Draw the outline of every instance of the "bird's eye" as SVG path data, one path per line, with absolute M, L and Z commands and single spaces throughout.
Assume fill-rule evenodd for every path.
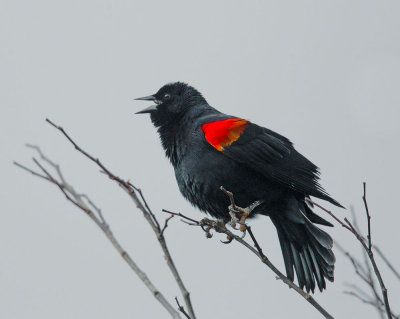
M 169 100 L 171 96 L 169 95 L 171 94 L 166 93 L 164 96 L 164 100 Z

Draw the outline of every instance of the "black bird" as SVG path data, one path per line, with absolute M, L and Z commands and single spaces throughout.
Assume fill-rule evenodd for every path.
M 194 206 L 216 218 L 227 221 L 231 218 L 227 209 L 230 204 L 228 197 L 219 189 L 223 186 L 234 194 L 236 204 L 241 207 L 247 207 L 258 200 L 262 203 L 251 212 L 249 218 L 259 214 L 269 216 L 276 228 L 282 250 L 287 276 L 293 281 L 295 268 L 299 286 L 303 289 L 314 292 L 316 282 L 321 292 L 326 287 L 325 278 L 333 282 L 335 257 L 332 251 L 333 242 L 330 236 L 314 224 L 333 225 L 314 213 L 311 204 L 306 200 L 311 196 L 325 200 L 337 206 L 342 207 L 338 202 L 329 196 L 319 183 L 319 171 L 317 167 L 297 151 L 288 139 L 272 131 L 240 118 L 224 114 L 209 105 L 203 96 L 194 88 L 182 82 L 176 82 L 164 86 L 154 95 L 136 99 L 152 101 L 156 104 L 136 113 L 150 113 L 151 120 L 158 131 L 164 149 L 173 166 L 180 191 Z

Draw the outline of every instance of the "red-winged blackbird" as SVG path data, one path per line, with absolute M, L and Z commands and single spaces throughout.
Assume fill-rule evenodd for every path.
M 201 210 L 227 222 L 231 218 L 228 211 L 229 199 L 219 188 L 223 186 L 234 194 L 236 204 L 241 207 L 247 207 L 258 200 L 262 203 L 250 213 L 250 218 L 257 214 L 269 216 L 276 227 L 284 259 L 287 276 L 293 281 L 295 268 L 300 288 L 314 292 L 316 282 L 321 291 L 326 287 L 325 278 L 333 282 L 335 257 L 332 251 L 333 241 L 329 235 L 313 224 L 332 226 L 332 224 L 315 214 L 306 198 L 312 196 L 326 200 L 337 206 L 343 207 L 327 194 L 318 182 L 319 178 L 319 170 L 315 165 L 295 150 L 291 142 L 286 138 L 266 128 L 261 127 L 246 120 L 221 113 L 209 105 L 203 96 L 194 88 L 184 83 L 178 82 L 163 86 L 156 94 L 136 99 L 153 101 L 157 103 L 137 113 L 150 113 L 152 122 L 158 130 L 163 147 L 174 168 L 178 186 L 184 197 Z

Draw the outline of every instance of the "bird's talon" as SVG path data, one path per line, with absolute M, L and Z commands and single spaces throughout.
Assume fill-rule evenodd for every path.
M 233 240 L 233 238 L 231 236 L 227 235 L 227 240 L 226 241 L 222 241 L 221 239 L 221 243 L 226 244 L 228 244 L 232 242 Z

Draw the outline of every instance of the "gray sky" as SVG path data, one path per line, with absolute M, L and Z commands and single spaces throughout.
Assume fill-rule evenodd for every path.
M 354 205 L 364 228 L 365 222 L 361 198 L 363 181 L 368 182 L 368 196 L 373 225 L 373 239 L 400 269 L 400 256 L 398 252 L 400 215 L 398 206 L 400 89 L 400 26 L 399 1 L 203 1 L 195 3 L 187 1 L 28 1 L 0 0 L 0 102 L 2 114 L 0 120 L 1 163 L 0 284 L 0 318 L 167 318 L 166 314 L 114 250 L 96 226 L 64 198 L 56 188 L 24 173 L 12 165 L 13 159 L 29 165 L 33 152 L 23 147 L 26 142 L 37 144 L 64 169 L 65 174 L 77 190 L 85 192 L 99 205 L 121 243 L 170 301 L 179 292 L 166 267 L 156 240 L 143 218 L 120 188 L 99 173 L 97 168 L 76 152 L 60 134 L 44 122 L 46 116 L 65 127 L 78 142 L 121 176 L 129 178 L 144 190 L 154 210 L 162 220 L 161 208 L 179 211 L 198 219 L 203 217 L 179 195 L 171 166 L 165 158 L 155 131 L 147 117 L 133 115 L 145 105 L 131 98 L 153 93 L 166 82 L 180 80 L 190 83 L 202 92 L 210 104 L 224 112 L 246 118 L 289 137 L 299 150 L 322 168 L 322 185 L 345 206 Z M 206 241 L 202 232 L 174 220 L 167 231 L 167 238 L 173 255 L 192 296 L 198 318 L 262 318 L 321 317 L 314 309 L 280 282 L 247 251 L 235 244 L 225 246 L 219 243 L 218 236 Z M 338 318 L 377 318 L 374 310 L 342 293 L 346 282 L 358 282 L 348 261 L 338 251 L 335 281 L 323 294 L 316 293 L 317 300 Z M 276 265 L 283 269 L 282 257 L 275 230 L 267 218 L 259 218 L 251 223 L 266 253 Z M 379 261 L 395 312 L 400 312 L 400 283 Z M 329 232 L 339 242 L 358 254 L 359 248 L 352 236 L 338 226 Z M 349 211 L 333 209 L 341 217 L 349 216 Z

